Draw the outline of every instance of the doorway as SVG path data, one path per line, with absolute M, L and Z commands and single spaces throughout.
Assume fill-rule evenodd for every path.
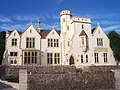
M 73 65 L 74 63 L 74 58 L 71 54 L 69 61 L 69 65 Z

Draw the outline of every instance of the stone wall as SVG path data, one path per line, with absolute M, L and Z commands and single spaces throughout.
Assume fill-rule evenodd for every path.
M 27 86 L 28 90 L 63 90 L 85 90 L 102 89 L 115 89 L 115 81 L 114 72 L 116 69 L 120 69 L 120 67 L 114 66 L 102 66 L 98 67 L 93 66 L 89 67 L 85 67 L 82 69 L 76 69 L 76 67 L 72 66 L 0 66 L 0 76 L 13 76 L 18 77 L 19 75 L 19 70 L 22 69 L 27 69 Z
M 34 74 L 50 74 L 65 73 L 72 73 L 76 72 L 76 68 L 74 66 L 68 67 L 70 66 L 53 66 L 55 67 L 51 66 L 41 66 L 37 65 L 39 66 L 0 66 L 0 77 L 5 76 L 13 76 L 18 77 L 19 75 L 19 69 L 27 69 L 28 75 L 29 73 Z
M 72 73 L 67 73 L 61 74 L 63 73 L 55 74 L 34 74 L 28 75 L 28 90 L 85 90 L 102 89 L 113 89 L 115 88 L 115 84 L 114 73 L 110 71 L 104 71 L 104 69 L 101 73 L 101 71 L 92 71 L 90 70 L 86 72 Z

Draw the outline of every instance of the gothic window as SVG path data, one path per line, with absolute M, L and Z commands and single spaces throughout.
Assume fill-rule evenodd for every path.
M 94 53 L 95 63 L 99 63 L 98 53 Z
M 104 60 L 104 64 L 105 63 L 109 62 L 107 60 L 107 53 L 103 53 Z
M 35 38 L 26 38 L 26 48 L 35 48 Z
M 103 39 L 101 38 L 97 38 L 97 46 L 103 46 Z
M 12 39 L 12 46 L 17 46 L 17 39 L 13 38 Z
M 81 55 L 81 63 L 83 63 L 83 55 Z
M 88 63 L 88 55 L 86 55 L 86 63 Z
M 24 53 L 24 64 L 36 64 L 37 62 L 37 52 L 31 51 L 27 51 L 25 52 Z

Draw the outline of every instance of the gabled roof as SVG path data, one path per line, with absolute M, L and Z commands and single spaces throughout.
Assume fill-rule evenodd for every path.
M 40 30 L 40 34 L 42 39 L 45 39 L 48 34 L 51 30 Z
M 94 28 L 90 31 L 93 33 L 94 32 L 96 28 Z
M 96 31 L 98 27 L 100 27 L 99 23 L 97 23 L 96 27 L 91 30 L 92 34 Z
M 87 35 L 84 30 L 82 30 L 79 36 L 81 36 L 86 35 L 87 37 Z
M 40 30 L 40 34 L 42 39 L 45 39 L 48 34 L 49 34 L 51 30 Z M 58 34 L 59 36 L 61 32 L 60 30 L 56 30 L 56 31 Z

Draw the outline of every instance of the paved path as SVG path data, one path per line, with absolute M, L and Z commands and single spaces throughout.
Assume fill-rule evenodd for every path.
M 19 86 L 19 84 L 17 83 L 13 83 L 5 81 L 0 80 L 0 90 L 18 90 Z

